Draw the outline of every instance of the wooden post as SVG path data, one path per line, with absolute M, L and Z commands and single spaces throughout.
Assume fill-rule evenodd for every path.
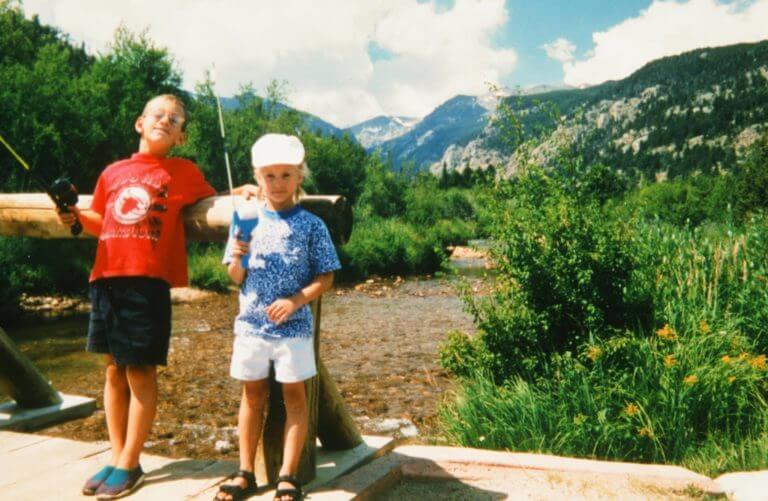
M 4 331 L 0 327 L 0 388 L 12 398 L 20 408 L 34 409 L 61 404 L 62 399 L 49 382 L 29 359 L 17 347 Z

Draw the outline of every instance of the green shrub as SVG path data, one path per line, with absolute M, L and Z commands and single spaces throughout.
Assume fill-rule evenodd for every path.
M 768 423 L 768 408 L 765 397 L 768 384 L 765 355 L 759 354 L 747 338 L 727 324 L 711 326 L 703 321 L 695 332 L 677 331 L 667 326 L 652 335 L 628 334 L 584 344 L 576 355 L 569 352 L 553 355 L 546 375 L 533 381 L 513 377 L 500 386 L 494 383 L 491 375 L 479 373 L 464 381 L 455 397 L 440 408 L 441 421 L 448 436 L 460 445 L 635 461 L 685 463 L 704 473 L 713 474 L 724 471 L 718 455 L 703 455 L 700 448 L 730 450 L 730 468 L 750 469 L 768 466 L 768 456 L 758 454 L 766 450 L 765 427 Z
M 188 251 L 189 262 L 190 282 L 193 286 L 204 289 L 218 291 L 226 291 L 233 284 L 224 265 L 221 263 L 223 249 L 220 244 L 191 244 Z

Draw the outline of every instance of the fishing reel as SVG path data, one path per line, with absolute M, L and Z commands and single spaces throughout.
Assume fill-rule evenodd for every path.
M 53 182 L 48 189 L 47 192 L 59 210 L 65 213 L 71 212 L 71 207 L 76 206 L 78 199 L 78 193 L 75 187 L 67 177 L 60 177 Z M 82 225 L 80 221 L 76 219 L 70 229 L 73 236 L 79 235 L 82 231 Z

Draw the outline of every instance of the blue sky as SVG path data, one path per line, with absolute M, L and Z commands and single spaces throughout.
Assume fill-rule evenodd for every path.
M 543 45 L 559 37 L 565 37 L 577 47 L 577 56 L 581 56 L 593 48 L 592 35 L 595 31 L 602 31 L 615 25 L 626 19 L 636 16 L 652 3 L 647 0 L 580 0 L 568 1 L 540 0 L 536 1 L 508 0 L 505 4 L 511 18 L 493 38 L 494 45 L 501 47 L 513 47 L 518 52 L 519 61 L 515 71 L 504 79 L 503 84 L 510 86 L 524 86 L 540 84 L 561 84 L 563 80 L 563 69 L 560 63 L 546 56 Z
M 232 96 L 246 83 L 263 90 L 274 79 L 287 82 L 288 104 L 343 127 L 383 114 L 421 117 L 458 93 L 476 95 L 488 92 L 488 83 L 515 88 L 539 84 L 584 86 L 625 77 L 652 60 L 707 46 L 717 46 L 768 39 L 768 0 L 533 0 L 229 0 L 220 3 L 207 0 L 24 0 L 23 7 L 27 15 L 37 14 L 43 23 L 55 25 L 93 52 L 105 52 L 120 24 L 137 33 L 144 32 L 160 46 L 169 50 L 183 74 L 185 87 L 191 90 L 215 63 L 218 94 Z

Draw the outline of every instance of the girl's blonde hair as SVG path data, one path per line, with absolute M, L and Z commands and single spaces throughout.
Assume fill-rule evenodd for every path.
M 302 178 L 302 182 L 310 178 L 311 173 L 305 161 L 300 164 L 295 166 Z M 257 182 L 256 199 L 262 202 L 265 198 L 263 189 L 258 183 L 258 174 L 259 168 L 254 169 L 254 177 Z M 302 196 L 306 195 L 305 191 L 302 188 L 300 183 L 293 195 L 293 202 L 297 204 Z

